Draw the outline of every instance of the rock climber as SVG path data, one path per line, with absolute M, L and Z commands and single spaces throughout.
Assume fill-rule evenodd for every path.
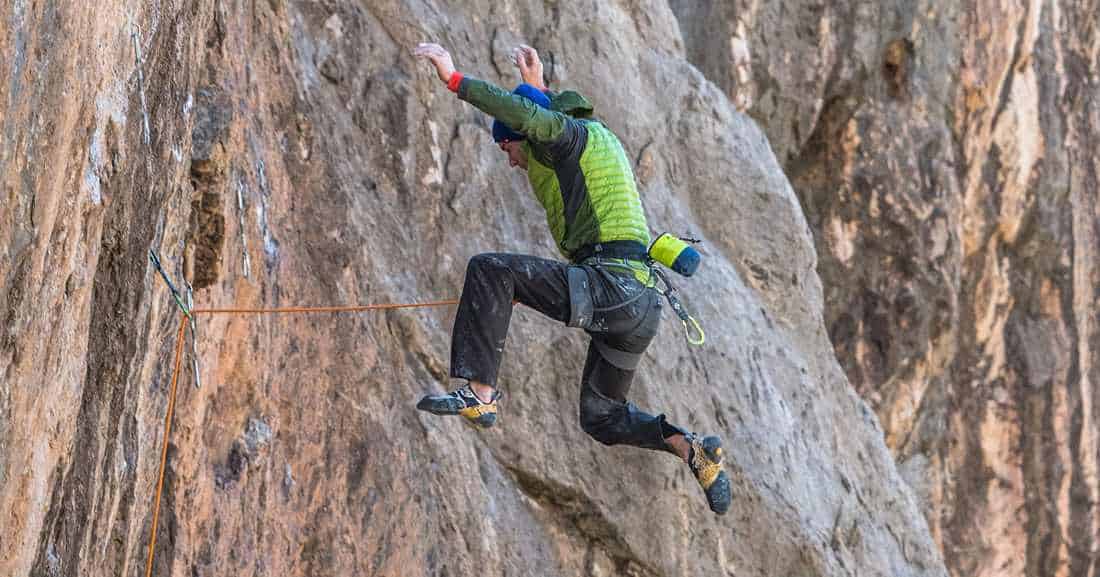
M 437 43 L 420 43 L 412 53 L 419 59 L 431 61 L 440 80 L 459 97 L 494 118 L 491 135 L 512 166 L 525 171 L 536 197 L 545 210 L 549 227 L 559 249 L 570 263 L 511 253 L 479 254 L 469 261 L 452 334 L 450 376 L 467 384 L 448 394 L 423 397 L 416 408 L 438 415 L 460 415 L 481 429 L 495 425 L 500 397 L 497 379 L 514 301 L 558 321 L 585 330 L 591 337 L 581 379 L 579 418 L 583 431 L 604 445 L 622 444 L 673 453 L 685 461 L 704 491 L 711 511 L 721 514 L 728 510 L 731 499 L 729 478 L 722 467 L 722 448 L 719 436 L 699 436 L 669 423 L 663 414 L 651 415 L 626 400 L 639 360 L 657 332 L 661 314 L 660 297 L 647 255 L 650 235 L 630 163 L 619 139 L 601 122 L 574 114 L 560 100 L 553 105 L 543 84 L 542 65 L 535 50 L 521 45 L 512 56 L 524 82 L 510 93 L 490 83 L 456 71 L 450 53 Z

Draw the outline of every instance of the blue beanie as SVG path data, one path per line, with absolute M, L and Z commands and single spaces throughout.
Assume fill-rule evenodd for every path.
M 524 83 L 517 86 L 512 93 L 526 98 L 543 108 L 549 109 L 550 105 L 550 100 L 544 93 L 533 86 L 529 84 Z M 505 140 L 514 141 L 521 141 L 525 139 L 525 136 L 513 130 L 499 120 L 494 120 L 492 127 L 492 134 L 494 141 L 498 143 Z

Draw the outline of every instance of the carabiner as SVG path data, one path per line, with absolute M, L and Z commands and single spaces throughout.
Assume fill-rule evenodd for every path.
M 704 344 L 705 340 L 705 334 L 698 321 L 694 317 L 688 316 L 687 319 L 682 321 L 685 329 L 685 338 L 689 344 L 698 346 Z M 697 340 L 692 338 L 692 329 L 694 329 L 698 336 Z

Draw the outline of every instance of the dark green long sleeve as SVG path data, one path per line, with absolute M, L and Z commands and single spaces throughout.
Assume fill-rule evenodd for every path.
M 458 97 L 504 123 L 514 130 L 523 134 L 532 141 L 543 144 L 551 144 L 557 142 L 563 135 L 568 118 L 561 113 L 542 108 L 524 97 L 510 93 L 488 82 L 470 77 L 463 77 L 459 85 Z

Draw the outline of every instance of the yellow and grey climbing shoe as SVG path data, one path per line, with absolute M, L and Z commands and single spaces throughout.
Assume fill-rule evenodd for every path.
M 439 415 L 461 415 L 469 422 L 479 428 L 485 429 L 493 426 L 496 422 L 498 406 L 497 401 L 502 394 L 498 391 L 494 391 L 491 401 L 487 403 L 481 402 L 468 385 L 444 395 L 429 395 L 422 398 L 417 405 L 417 409 Z
M 729 479 L 721 464 L 723 455 L 720 438 L 716 436 L 700 437 L 694 434 L 690 436 L 691 448 L 688 462 L 692 472 L 705 493 L 710 509 L 717 514 L 723 514 L 727 512 L 731 503 L 731 489 Z

